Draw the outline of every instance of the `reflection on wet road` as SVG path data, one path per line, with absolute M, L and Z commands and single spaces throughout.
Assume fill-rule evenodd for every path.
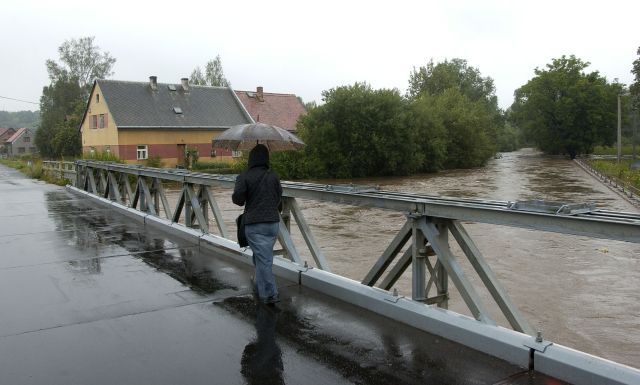
M 256 339 L 245 346 L 242 356 L 241 365 L 241 371 L 250 385 L 269 385 L 273 384 L 277 385 L 284 384 L 284 370 L 282 358 L 282 352 L 276 339 L 276 327 L 279 313 L 279 309 L 274 307 L 269 307 L 262 304 L 256 304 L 255 326 L 256 328 Z

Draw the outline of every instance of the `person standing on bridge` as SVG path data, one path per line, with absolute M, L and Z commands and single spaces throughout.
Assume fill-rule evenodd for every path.
M 274 304 L 280 301 L 278 291 L 272 270 L 273 258 L 273 250 L 279 227 L 282 190 L 279 178 L 269 167 L 269 152 L 266 146 L 258 143 L 249 153 L 248 169 L 237 177 L 232 198 L 233 203 L 240 206 L 245 206 L 244 213 L 245 232 L 249 246 L 253 253 L 253 263 L 255 267 L 255 283 L 259 301 L 268 304 Z

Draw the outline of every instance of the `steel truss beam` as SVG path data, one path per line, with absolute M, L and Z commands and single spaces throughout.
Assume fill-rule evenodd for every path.
M 398 296 L 322 270 L 304 267 L 278 257 L 274 262 L 273 268 L 276 275 L 290 281 L 297 281 L 302 285 L 385 316 L 398 322 L 398 327 L 405 324 L 462 344 L 477 350 L 505 360 L 521 367 L 526 367 L 570 383 L 631 385 L 640 383 L 640 370 L 587 354 L 544 340 L 500 327 L 496 327 L 450 311 L 423 305 L 419 302 Z M 242 263 L 252 264 L 250 251 L 238 247 L 237 243 L 215 236 L 194 231 L 184 226 L 170 226 L 170 222 L 139 211 L 133 211 L 124 206 L 87 192 L 70 187 L 75 193 L 93 196 L 97 204 L 103 204 L 147 226 L 153 227 L 198 244 L 203 248 Z
M 518 354 L 518 362 L 535 357 L 537 370 L 562 378 L 582 383 L 597 374 L 610 383 L 638 383 L 639 371 L 590 356 L 530 337 L 523 343 L 518 340 L 523 334 L 497 327 L 450 247 L 449 233 L 457 243 L 504 316 L 515 331 L 532 335 L 534 331 L 511 301 L 482 254 L 462 225 L 463 220 L 640 243 L 640 214 L 596 210 L 571 214 L 553 214 L 512 209 L 519 206 L 509 202 L 454 199 L 382 191 L 366 188 L 284 182 L 284 210 L 279 226 L 278 240 L 282 246 L 282 254 L 293 262 L 288 270 L 283 268 L 285 261 L 278 258 L 274 263 L 274 271 L 298 281 L 331 295 L 362 306 L 366 303 L 369 309 L 512 361 L 514 352 Z M 125 206 L 145 212 L 130 215 L 140 215 L 145 224 L 167 225 L 181 221 L 183 210 L 186 227 L 197 227 L 199 231 L 176 227 L 184 235 L 197 237 L 204 245 L 211 241 L 217 251 L 226 250 L 233 256 L 245 253 L 229 237 L 210 186 L 234 187 L 234 178 L 230 177 L 85 161 L 77 161 L 76 186 L 104 202 L 117 202 L 126 211 Z M 406 212 L 407 220 L 364 278 L 362 284 L 390 290 L 407 269 L 412 266 L 412 300 L 407 299 L 328 273 L 329 265 L 297 203 L 296 198 L 319 200 Z M 459 324 L 469 317 L 451 316 L 421 304 L 434 304 L 447 310 L 449 297 L 449 280 L 453 283 L 477 322 L 467 325 Z M 291 237 L 291 216 L 297 225 L 318 269 L 307 268 Z M 181 184 L 181 188 L 176 207 L 172 210 L 163 187 L 165 181 Z M 223 239 L 208 235 L 210 210 Z M 135 191 L 130 187 L 129 178 L 135 179 Z M 428 313 L 428 318 L 413 316 Z M 512 348 L 508 354 L 504 347 Z
M 640 242 L 640 214 L 592 210 L 568 215 L 515 209 L 513 202 L 445 198 L 383 191 L 373 188 L 353 186 L 332 186 L 304 183 L 283 182 L 284 194 L 284 208 L 279 227 L 278 240 L 282 247 L 281 255 L 302 266 L 303 260 L 291 237 L 291 217 L 295 222 L 318 268 L 329 271 L 329 265 L 297 203 L 296 198 L 310 199 L 407 212 L 407 220 L 363 280 L 363 284 L 390 290 L 407 269 L 412 266 L 412 300 L 448 308 L 449 292 L 449 281 L 453 282 L 465 303 L 475 318 L 483 323 L 495 324 L 450 247 L 449 232 L 459 245 L 469 262 L 513 329 L 533 335 L 533 329 L 520 314 L 490 268 L 484 257 L 461 224 L 463 220 L 636 242 Z M 234 187 L 235 177 L 228 176 L 191 173 L 181 170 L 166 170 L 88 161 L 78 161 L 78 180 L 82 180 L 82 189 L 119 202 L 126 201 L 129 206 L 159 217 L 161 201 L 165 217 L 175 223 L 183 217 L 186 227 L 197 227 L 203 233 L 209 233 L 209 212 L 211 211 L 219 232 L 225 238 L 229 238 L 220 210 L 210 190 L 211 186 Z M 164 181 L 178 182 L 182 187 L 175 209 L 171 210 L 162 185 Z M 136 176 L 136 187 L 133 192 L 128 183 L 129 176 Z

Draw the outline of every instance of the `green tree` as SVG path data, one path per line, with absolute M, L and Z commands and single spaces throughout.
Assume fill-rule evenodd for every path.
M 197 85 L 204 85 L 226 87 L 230 87 L 230 82 L 225 78 L 220 56 L 218 54 L 215 59 L 208 61 L 206 65 L 204 75 L 200 67 L 196 67 L 190 75 L 190 83 Z
M 416 69 L 410 74 L 408 96 L 413 102 L 413 111 L 424 123 L 416 121 L 418 132 L 428 128 L 427 132 L 421 134 L 422 148 L 426 155 L 423 171 L 431 171 L 446 167 L 470 168 L 480 166 L 493 156 L 497 148 L 499 134 L 504 134 L 504 116 L 498 106 L 493 81 L 490 77 L 483 77 L 478 69 L 469 66 L 465 59 L 455 59 L 435 64 L 432 59 L 426 66 Z M 462 127 L 460 122 L 465 122 L 470 127 Z M 473 111 L 477 116 L 468 115 Z
M 218 54 L 215 59 L 211 60 L 206 64 L 205 69 L 205 78 L 208 85 L 214 86 L 229 87 L 231 83 L 225 78 L 220 56 Z
M 192 84 L 197 85 L 207 85 L 206 80 L 204 76 L 200 67 L 196 67 L 191 73 L 189 82 Z
M 56 62 L 52 60 L 46 60 L 46 66 L 51 82 L 54 83 L 59 80 L 77 79 L 76 80 L 87 96 L 95 78 L 103 79 L 112 75 L 112 69 L 116 61 L 108 52 L 101 52 L 100 48 L 94 44 L 94 37 L 85 37 L 77 39 L 66 40 L 58 49 L 60 57 L 60 62 Z
M 492 117 L 487 111 L 483 102 L 479 100 L 471 100 L 459 90 L 454 88 L 449 88 L 439 95 L 432 95 L 426 94 L 413 101 L 414 128 L 417 132 L 422 153 L 426 154 L 423 165 L 423 171 L 433 171 L 444 168 L 470 168 L 482 166 L 495 152 L 496 148 L 489 133 L 493 124 Z
M 296 159 L 296 167 L 304 167 L 309 175 L 319 177 L 330 177 L 345 178 L 384 175 L 401 175 L 415 172 L 422 163 L 422 153 L 418 150 L 415 132 L 408 127 L 407 102 L 396 90 L 373 90 L 368 84 L 357 83 L 352 86 L 339 87 L 323 92 L 324 104 L 312 109 L 301 120 L 298 127 L 298 132 L 307 145 L 304 160 Z
M 81 134 L 77 127 L 70 122 L 69 123 L 57 126 L 55 130 L 52 143 L 56 153 L 56 156 L 67 157 L 75 157 L 81 155 Z
M 78 128 L 80 123 L 93 80 L 97 78 L 105 78 L 111 75 L 113 66 L 117 60 L 107 52 L 101 52 L 98 46 L 94 45 L 94 37 L 82 37 L 84 38 L 67 40 L 59 47 L 60 61 L 46 60 L 46 66 L 51 82 L 49 86 L 44 87 L 40 102 L 41 121 L 36 135 L 35 142 L 40 154 L 45 157 L 53 158 L 79 155 L 81 151 L 81 141 Z
M 498 140 L 497 145 L 498 151 L 503 152 L 509 152 L 514 151 L 521 147 L 520 134 L 516 127 L 509 123 L 507 123 L 502 126 L 500 131 L 497 136 Z
M 413 131 L 416 138 L 416 144 L 423 155 L 417 171 L 428 172 L 433 172 L 444 169 L 447 158 L 447 128 L 443 119 L 438 111 L 437 103 L 440 97 L 426 94 L 414 99 L 410 102 L 410 110 L 408 125 Z
M 590 64 L 573 56 L 567 57 L 563 55 L 560 59 L 555 59 L 543 69 L 535 69 L 536 76 L 515 91 L 515 101 L 511 108 L 511 122 L 523 130 L 528 138 L 532 139 L 539 149 L 550 154 L 567 154 L 573 158 L 578 154 L 591 152 L 595 144 L 609 145 L 613 142 L 615 134 L 616 110 L 617 96 L 623 88 L 619 83 L 609 84 L 597 71 L 589 73 L 584 72 Z
M 633 66 L 631 72 L 634 76 L 634 82 L 630 85 L 629 89 L 630 93 L 633 97 L 634 103 L 634 107 L 636 110 L 640 109 L 640 46 L 637 51 L 639 58 L 633 62 Z
M 453 88 L 457 89 L 468 98 L 472 101 L 482 100 L 497 109 L 497 98 L 495 94 L 495 87 L 493 81 L 490 77 L 483 77 L 478 69 L 468 65 L 465 59 L 455 58 L 450 61 L 446 60 L 443 62 L 436 64 L 432 60 L 425 66 L 413 71 L 410 75 L 409 83 L 408 96 L 414 98 L 424 94 L 435 95 L 443 94 L 447 90 Z
M 73 140 L 74 135 L 66 131 L 78 131 L 79 121 L 85 106 L 84 93 L 76 79 L 60 78 L 49 86 L 44 87 L 40 102 L 41 119 L 40 126 L 36 134 L 35 141 L 38 150 L 43 157 L 54 158 L 64 155 L 75 155 L 80 153 L 80 140 Z M 69 150 L 70 146 L 75 146 L 75 150 Z M 70 139 L 68 143 L 64 141 Z

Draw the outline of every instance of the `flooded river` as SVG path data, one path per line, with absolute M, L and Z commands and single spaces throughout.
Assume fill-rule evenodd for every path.
M 476 223 L 465 223 L 466 228 L 516 305 L 535 329 L 542 331 L 545 339 L 638 368 L 640 363 L 640 244 L 590 238 Z M 599 209 L 635 212 L 635 208 L 567 159 L 548 158 L 530 149 L 524 149 L 490 161 L 485 168 L 470 170 L 458 170 L 407 177 L 313 181 L 330 184 L 350 183 L 379 186 L 385 190 L 455 197 L 513 201 L 537 199 L 570 203 L 594 202 Z M 402 213 L 312 201 L 300 200 L 300 205 L 318 243 L 327 257 L 333 272 L 360 281 L 380 256 L 406 220 Z M 497 307 L 471 267 L 462 264 L 498 323 L 506 326 L 507 322 L 500 315 Z M 215 194 L 228 226 L 234 229 L 233 220 L 241 210 L 230 204 L 230 190 L 217 190 Z M 451 283 L 450 309 L 465 314 L 471 314 Z M 400 295 L 411 296 L 411 272 L 407 271 L 397 285 Z M 311 255 L 303 247 L 302 237 L 293 229 L 294 239 L 303 255 Z M 452 251 L 464 260 L 463 254 L 452 241 Z

